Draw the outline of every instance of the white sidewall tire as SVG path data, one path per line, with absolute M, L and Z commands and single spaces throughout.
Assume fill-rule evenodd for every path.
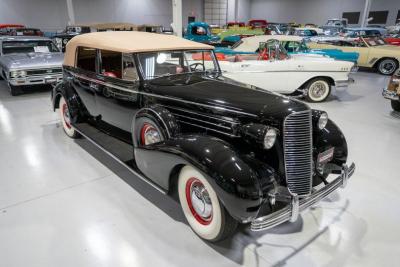
M 218 237 L 223 229 L 222 222 L 223 222 L 222 215 L 222 208 L 220 204 L 219 200 L 215 192 L 209 183 L 203 175 L 197 170 L 190 166 L 184 166 L 179 174 L 178 183 L 178 192 L 181 205 L 182 209 L 187 220 L 193 231 L 203 239 L 212 241 Z M 190 209 L 186 199 L 186 185 L 189 179 L 194 177 L 201 181 L 205 187 L 209 194 L 211 201 L 213 210 L 212 211 L 212 220 L 209 225 L 204 225 L 198 222 L 196 218 L 193 215 Z
M 59 103 L 59 112 L 62 123 L 63 129 L 66 134 L 70 137 L 73 138 L 77 137 L 78 133 L 76 131 L 73 127 L 68 127 L 64 117 L 63 110 L 63 106 L 66 105 L 68 106 L 64 98 L 65 97 L 61 97 Z
M 308 91 L 307 95 L 309 99 L 313 102 L 321 102 L 326 100 L 326 99 L 330 94 L 331 89 L 329 83 L 325 80 L 321 79 L 317 79 L 317 80 L 312 81 L 308 87 Z M 325 89 L 325 91 L 323 95 L 319 97 L 314 97 L 312 93 L 311 94 L 311 89 L 315 83 L 321 83 L 324 85 Z

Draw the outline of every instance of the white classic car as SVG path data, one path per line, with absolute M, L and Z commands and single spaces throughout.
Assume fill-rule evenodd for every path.
M 287 51 L 283 48 L 279 41 L 274 39 L 267 39 L 268 36 L 256 36 L 242 39 L 243 43 L 240 50 L 255 51 L 250 47 L 252 42 L 258 42 L 259 50 L 259 54 L 253 55 L 235 55 L 227 58 L 228 60 L 220 60 L 219 63 L 224 76 L 237 81 L 248 84 L 267 90 L 283 94 L 300 97 L 305 97 L 308 102 L 322 102 L 330 95 L 332 86 L 339 88 L 347 88 L 350 81 L 349 76 L 355 63 L 344 61 L 335 60 L 325 56 L 301 54 L 294 55 L 288 55 Z M 269 37 L 273 38 L 278 36 Z

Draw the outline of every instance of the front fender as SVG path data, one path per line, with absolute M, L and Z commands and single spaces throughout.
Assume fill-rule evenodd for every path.
M 333 121 L 329 120 L 325 128 L 320 131 L 316 126 L 313 134 L 314 144 L 316 148 L 314 155 L 317 155 L 322 152 L 332 147 L 335 147 L 333 159 L 331 162 L 337 165 L 342 166 L 342 164 L 346 163 L 348 155 L 348 151 L 347 144 L 345 137 L 340 129 Z
M 262 166 L 255 164 L 256 160 L 243 155 L 239 155 L 229 144 L 215 137 L 194 135 L 185 135 L 166 140 L 165 142 L 144 147 L 139 147 L 135 148 L 135 158 L 138 168 L 148 177 L 165 189 L 169 190 L 171 174 L 175 167 L 181 165 L 190 165 L 196 168 L 203 173 L 213 187 L 221 201 L 232 216 L 236 219 L 243 222 L 255 217 L 263 200 L 263 192 L 267 191 L 268 186 L 272 186 L 272 179 L 274 172 L 269 166 L 264 165 Z

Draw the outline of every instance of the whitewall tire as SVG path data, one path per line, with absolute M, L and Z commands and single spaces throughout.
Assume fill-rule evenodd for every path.
M 230 216 L 219 200 L 215 191 L 205 177 L 196 169 L 190 166 L 184 166 L 179 174 L 178 183 L 178 193 L 183 212 L 190 226 L 197 235 L 206 240 L 215 242 L 223 239 L 232 234 L 235 230 L 238 222 Z
M 70 137 L 73 138 L 77 138 L 79 137 L 79 133 L 72 127 L 70 119 L 70 115 L 68 106 L 64 98 L 65 97 L 61 97 L 59 103 L 59 108 L 60 116 L 64 132 Z
M 322 102 L 326 100 L 329 96 L 331 92 L 331 86 L 327 80 L 321 78 L 317 78 L 312 80 L 308 83 L 306 99 L 310 102 Z

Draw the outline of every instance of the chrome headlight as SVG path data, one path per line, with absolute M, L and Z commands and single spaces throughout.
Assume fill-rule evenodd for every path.
M 275 143 L 277 135 L 277 133 L 276 129 L 272 128 L 269 128 L 266 133 L 264 137 L 264 147 L 265 149 L 269 149 L 272 148 Z
M 21 78 L 26 76 L 27 74 L 27 72 L 22 70 L 20 71 L 16 70 L 18 71 L 11 71 L 10 73 L 10 77 L 12 78 L 16 78 L 20 77 Z
M 322 112 L 318 120 L 318 128 L 321 130 L 325 128 L 328 122 L 329 118 L 328 119 L 328 114 L 326 112 Z

